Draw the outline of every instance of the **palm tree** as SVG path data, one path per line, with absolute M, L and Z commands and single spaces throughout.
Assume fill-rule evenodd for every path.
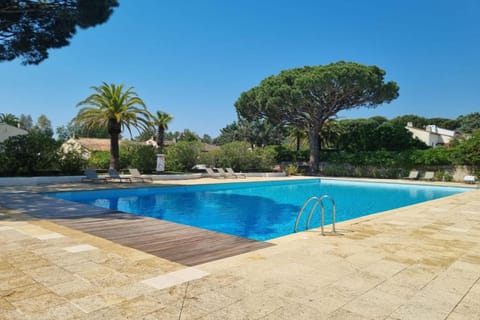
M 14 115 L 10 113 L 0 113 L 0 123 L 3 123 L 8 124 L 12 126 L 17 126 L 19 122 L 19 119 Z
M 137 93 L 133 91 L 133 86 L 124 91 L 124 85 L 107 84 L 104 81 L 100 87 L 91 87 L 96 92 L 77 104 L 77 106 L 88 105 L 80 110 L 74 120 L 76 124 L 82 125 L 89 129 L 102 128 L 107 128 L 110 138 L 110 150 L 111 156 L 110 163 L 110 167 L 119 170 L 119 135 L 125 127 L 131 135 L 131 127 L 143 130 L 148 129 L 151 125 L 150 120 L 152 116 L 146 108 L 142 99 L 138 97 Z
M 321 147 L 326 148 L 337 148 L 338 144 L 338 140 L 342 132 L 342 128 L 339 122 L 331 118 L 326 121 L 320 131 L 320 141 Z
M 161 111 L 157 111 L 153 122 L 157 127 L 157 136 L 156 140 L 158 147 L 159 149 L 160 147 L 160 152 L 163 152 L 164 144 L 164 138 L 165 132 L 168 128 L 168 124 L 173 120 L 173 116 L 167 113 Z
M 300 149 L 302 142 L 302 140 L 306 138 L 306 136 L 307 136 L 305 131 L 300 129 L 296 127 L 290 127 L 289 129 L 290 133 L 290 137 L 294 139 L 295 141 L 296 148 L 294 149 L 298 152 Z

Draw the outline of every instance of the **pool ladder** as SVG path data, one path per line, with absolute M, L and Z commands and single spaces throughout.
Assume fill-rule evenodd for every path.
M 332 204 L 332 233 L 336 233 L 335 227 L 336 213 L 336 205 L 334 200 L 331 196 L 327 195 L 323 195 L 319 197 L 313 196 L 307 199 L 301 208 L 297 215 L 294 228 L 294 232 L 297 232 L 299 222 L 304 212 L 307 207 L 311 202 L 315 202 L 311 208 L 308 216 L 306 226 L 306 230 L 308 230 L 311 219 L 315 210 L 320 203 L 321 209 L 321 234 L 324 235 L 324 225 L 325 207 L 323 201 L 325 199 L 329 199 Z

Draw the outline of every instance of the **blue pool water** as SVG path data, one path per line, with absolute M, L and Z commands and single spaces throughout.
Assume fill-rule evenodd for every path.
M 303 203 L 311 196 L 331 195 L 335 200 L 337 212 L 337 222 L 455 194 L 469 190 L 465 188 L 427 186 L 312 179 L 271 182 L 237 183 L 192 186 L 153 187 L 126 189 L 48 193 L 49 196 L 129 213 L 157 218 L 257 240 L 267 240 L 292 233 L 297 214 Z M 331 208 L 327 200 L 325 220 L 326 224 L 331 223 Z M 311 223 L 312 227 L 319 226 L 319 213 L 315 213 Z M 304 229 L 306 221 L 301 221 L 299 230 Z

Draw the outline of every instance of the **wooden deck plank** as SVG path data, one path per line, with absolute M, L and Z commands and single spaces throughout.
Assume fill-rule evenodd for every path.
M 121 220 L 98 218 L 94 217 L 86 220 L 80 219 L 53 219 L 56 223 L 97 236 L 101 237 L 126 246 L 130 247 L 173 261 L 186 265 L 191 266 L 271 246 L 272 244 L 210 231 L 157 219 L 145 217 L 135 220 L 121 219 Z
M 184 265 L 191 266 L 271 246 L 273 244 L 225 234 L 149 217 L 143 217 L 121 212 L 108 210 L 62 200 L 49 198 L 37 194 L 27 193 L 12 193 L 0 199 L 0 205 L 6 208 L 17 209 L 40 219 L 47 219 L 55 223 L 109 240 L 119 244 L 143 251 Z

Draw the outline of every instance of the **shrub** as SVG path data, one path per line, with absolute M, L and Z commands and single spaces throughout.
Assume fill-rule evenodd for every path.
M 93 151 L 88 161 L 88 167 L 90 167 L 100 169 L 107 169 L 109 168 L 110 160 L 110 152 L 106 151 Z
M 298 151 L 290 149 L 283 145 L 278 145 L 273 148 L 275 148 L 276 156 L 275 158 L 277 162 L 297 162 L 308 161 L 309 155 L 309 150 L 300 150 Z
M 0 149 L 3 170 L 2 175 L 34 175 L 57 172 L 58 168 L 58 156 L 57 152 L 58 144 L 52 137 L 42 132 L 37 131 L 33 131 L 25 135 L 20 135 L 11 137 L 2 143 Z
M 223 167 L 230 167 L 237 171 L 271 171 L 275 163 L 275 158 L 277 154 L 274 146 L 251 148 L 249 143 L 245 142 L 232 142 L 222 145 L 220 151 L 214 156 L 218 157 L 215 160 L 216 166 Z
M 424 165 L 428 166 L 433 165 L 451 165 L 451 150 L 441 147 L 436 148 L 431 148 L 423 150 L 416 150 L 412 153 L 411 157 L 411 161 L 413 165 Z
M 137 168 L 143 172 L 153 172 L 156 168 L 156 158 L 157 150 L 154 146 L 133 142 L 127 142 L 122 143 L 120 147 L 120 162 L 121 168 Z
M 398 167 L 409 166 L 411 151 L 395 152 L 397 151 L 385 151 L 360 152 L 355 152 L 357 153 L 323 151 L 321 154 L 321 159 L 330 163 L 360 165 L 369 165 L 389 167 Z
M 214 151 L 207 152 L 203 152 L 199 155 L 198 162 L 200 164 L 205 164 L 209 167 L 215 167 L 219 166 L 219 160 L 218 160 L 221 156 L 221 150 L 212 150 Z
M 137 168 L 143 172 L 151 172 L 155 171 L 156 167 L 156 162 L 157 156 L 156 158 L 157 150 L 153 146 L 149 146 L 145 145 L 146 146 L 140 146 L 136 151 L 131 158 L 131 161 L 128 167 Z
M 180 141 L 166 148 L 165 167 L 167 171 L 190 171 L 197 162 L 199 158 L 202 148 L 202 144 L 199 142 Z
M 81 153 L 73 150 L 61 153 L 59 156 L 59 168 L 63 174 L 81 174 L 87 166 L 89 160 L 85 159 Z
M 406 176 L 407 171 L 405 169 L 401 168 L 382 167 L 376 166 L 355 165 L 341 164 L 343 165 L 335 164 L 323 164 L 321 169 L 321 173 L 326 176 L 358 177 L 381 178 L 387 178 L 394 179 Z
M 291 164 L 286 167 L 285 166 L 285 171 L 287 175 L 294 175 L 298 174 L 298 169 L 296 165 Z
M 452 158 L 455 164 L 461 164 L 473 166 L 480 169 L 480 130 L 476 130 L 471 134 L 459 139 L 454 139 L 452 142 Z

